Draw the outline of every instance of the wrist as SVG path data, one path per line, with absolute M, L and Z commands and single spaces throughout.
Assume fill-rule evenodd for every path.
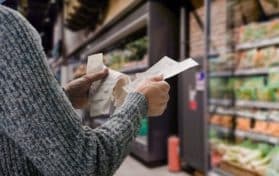
M 70 98 L 66 87 L 62 87 L 63 92 L 65 93 L 68 98 Z

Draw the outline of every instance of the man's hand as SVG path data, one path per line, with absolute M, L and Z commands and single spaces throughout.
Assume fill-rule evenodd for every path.
M 100 80 L 104 78 L 108 75 L 108 69 L 103 69 L 102 71 L 95 73 L 91 74 L 87 74 L 79 78 L 72 81 L 65 86 L 64 89 L 73 106 L 74 107 L 78 109 L 85 107 L 88 103 L 88 100 L 89 90 L 93 82 L 96 81 Z
M 157 116 L 162 115 L 165 110 L 166 109 L 169 98 L 169 94 L 170 87 L 168 83 L 164 81 L 163 80 L 163 76 L 155 76 L 140 83 L 140 84 L 136 89 L 135 91 L 144 95 L 146 98 L 148 102 L 148 116 Z

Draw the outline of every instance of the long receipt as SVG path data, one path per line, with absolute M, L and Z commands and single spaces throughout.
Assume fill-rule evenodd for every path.
M 180 62 L 178 62 L 166 56 L 163 57 L 163 58 L 146 71 L 137 75 L 137 78 L 129 84 L 124 87 L 124 89 L 128 92 L 129 92 L 133 91 L 140 82 L 140 81 L 153 76 L 162 74 L 164 79 L 167 79 L 172 77 L 176 75 L 193 67 L 198 66 L 198 63 L 191 58 L 185 60 Z
M 120 106 L 124 102 L 125 98 L 128 93 L 133 91 L 141 81 L 148 78 L 153 76 L 162 74 L 165 80 L 166 79 L 170 78 L 182 72 L 194 67 L 198 65 L 197 62 L 190 58 L 180 62 L 178 62 L 166 56 L 165 56 L 146 71 L 136 75 L 136 79 L 132 81 L 130 80 L 129 76 L 111 69 L 109 69 L 109 75 L 102 81 L 98 81 L 93 83 L 90 90 L 90 115 L 91 117 L 109 114 L 116 107 Z M 87 66 L 87 73 L 95 73 L 101 70 L 106 67 L 103 62 L 103 54 L 97 54 L 89 56 Z

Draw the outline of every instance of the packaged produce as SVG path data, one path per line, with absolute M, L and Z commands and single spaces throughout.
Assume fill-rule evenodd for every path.
M 268 128 L 268 122 L 267 121 L 257 120 L 256 120 L 254 128 L 251 130 L 257 133 L 266 133 L 266 131 Z
M 230 128 L 232 127 L 232 116 L 227 115 L 223 115 L 225 116 L 222 116 L 221 124 L 223 127 Z
M 272 89 L 268 87 L 260 87 L 262 88 L 257 88 L 257 98 L 255 98 L 259 101 L 266 101 L 264 102 L 272 101 L 273 99 L 273 89 Z
M 239 100 L 256 100 L 257 98 L 257 90 L 262 88 L 263 86 L 264 88 L 264 77 L 260 76 L 258 77 L 246 78 L 241 80 L 237 79 L 234 82 L 234 86 L 236 97 Z
M 278 102 L 279 102 L 279 87 L 275 87 L 271 89 L 273 90 L 272 91 L 273 101 Z
M 254 56 L 253 57 L 253 66 L 257 68 L 263 68 L 267 66 L 267 64 L 265 64 L 269 61 L 266 59 L 269 59 L 269 57 L 265 57 L 265 52 L 264 54 L 263 50 L 257 50 Z
M 269 118 L 275 121 L 278 121 L 279 123 L 279 111 L 277 110 L 271 110 L 269 113 Z
M 279 174 L 279 147 L 277 146 L 273 148 L 269 154 L 271 156 L 271 160 L 270 165 L 269 163 L 267 170 L 266 168 L 265 176 L 278 176 Z
M 232 96 L 232 90 L 229 84 L 227 83 L 229 83 L 227 79 L 219 78 L 211 78 L 209 81 L 210 92 L 210 96 L 211 98 L 224 99 L 230 99 Z
M 279 37 L 279 20 L 273 20 L 272 22 L 268 23 L 268 37 L 271 38 L 275 37 Z M 279 11 L 279 6 L 278 8 L 278 13 Z
M 257 50 L 255 49 L 251 50 L 250 50 L 242 52 L 239 56 L 240 56 L 238 65 L 238 69 L 252 68 L 254 65 L 254 57 L 257 53 Z
M 278 86 L 279 88 L 279 72 L 270 72 L 268 78 L 268 85 L 273 86 Z
M 239 117 L 237 119 L 237 124 L 236 128 L 240 130 L 247 131 L 251 130 L 250 129 L 250 122 L 251 120 L 247 118 L 243 118 Z
M 274 47 L 270 48 L 274 50 L 272 51 L 271 49 L 271 55 L 269 61 L 269 66 L 271 67 L 275 66 L 279 66 L 279 48 L 277 47 Z
M 279 123 L 277 122 L 270 122 L 268 126 L 268 129 L 264 132 L 266 132 L 266 134 L 277 137 L 279 137 Z
M 256 98 L 256 89 L 254 88 L 249 88 L 243 87 L 245 88 L 241 88 L 237 90 L 236 91 L 236 98 L 239 100 L 255 100 Z
M 231 128 L 232 126 L 232 116 L 227 115 L 223 115 L 215 114 L 211 116 L 210 121 L 211 124 L 218 125 L 228 128 Z
M 105 64 L 109 66 L 109 67 L 113 69 L 118 70 L 135 67 L 139 65 L 144 63 L 140 63 L 147 57 L 145 57 L 147 52 L 148 43 L 148 39 L 145 35 L 145 37 L 140 38 L 129 43 L 123 46 L 113 50 L 105 54 L 104 59 Z
M 267 26 L 265 24 L 259 23 L 252 23 L 248 25 L 243 27 L 242 28 L 240 31 L 240 36 L 239 38 L 241 43 L 248 42 L 250 42 L 260 40 L 266 37 L 267 33 Z
M 215 114 L 211 116 L 210 119 L 210 123 L 216 125 L 220 125 L 221 123 L 221 116 L 216 114 Z

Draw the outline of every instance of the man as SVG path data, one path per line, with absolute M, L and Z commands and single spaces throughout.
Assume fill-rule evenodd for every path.
M 136 135 L 139 128 L 139 121 L 144 116 L 158 116 L 164 112 L 169 98 L 168 94 L 169 86 L 160 76 L 154 77 L 141 83 L 136 90 L 128 95 L 123 105 L 115 111 L 110 120 L 98 129 L 83 127 L 78 119 L 73 107 L 83 107 L 88 101 L 87 93 L 92 82 L 104 78 L 108 73 L 107 69 L 95 74 L 86 75 L 72 82 L 64 88 L 69 98 L 65 94 L 51 73 L 49 68 L 46 64 L 46 58 L 41 45 L 40 37 L 33 27 L 20 15 L 16 12 L 0 5 L 0 123 L 0 175 L 19 176 L 27 175 L 72 176 L 86 175 L 103 176 L 112 175 L 120 165 L 127 153 L 128 145 Z

